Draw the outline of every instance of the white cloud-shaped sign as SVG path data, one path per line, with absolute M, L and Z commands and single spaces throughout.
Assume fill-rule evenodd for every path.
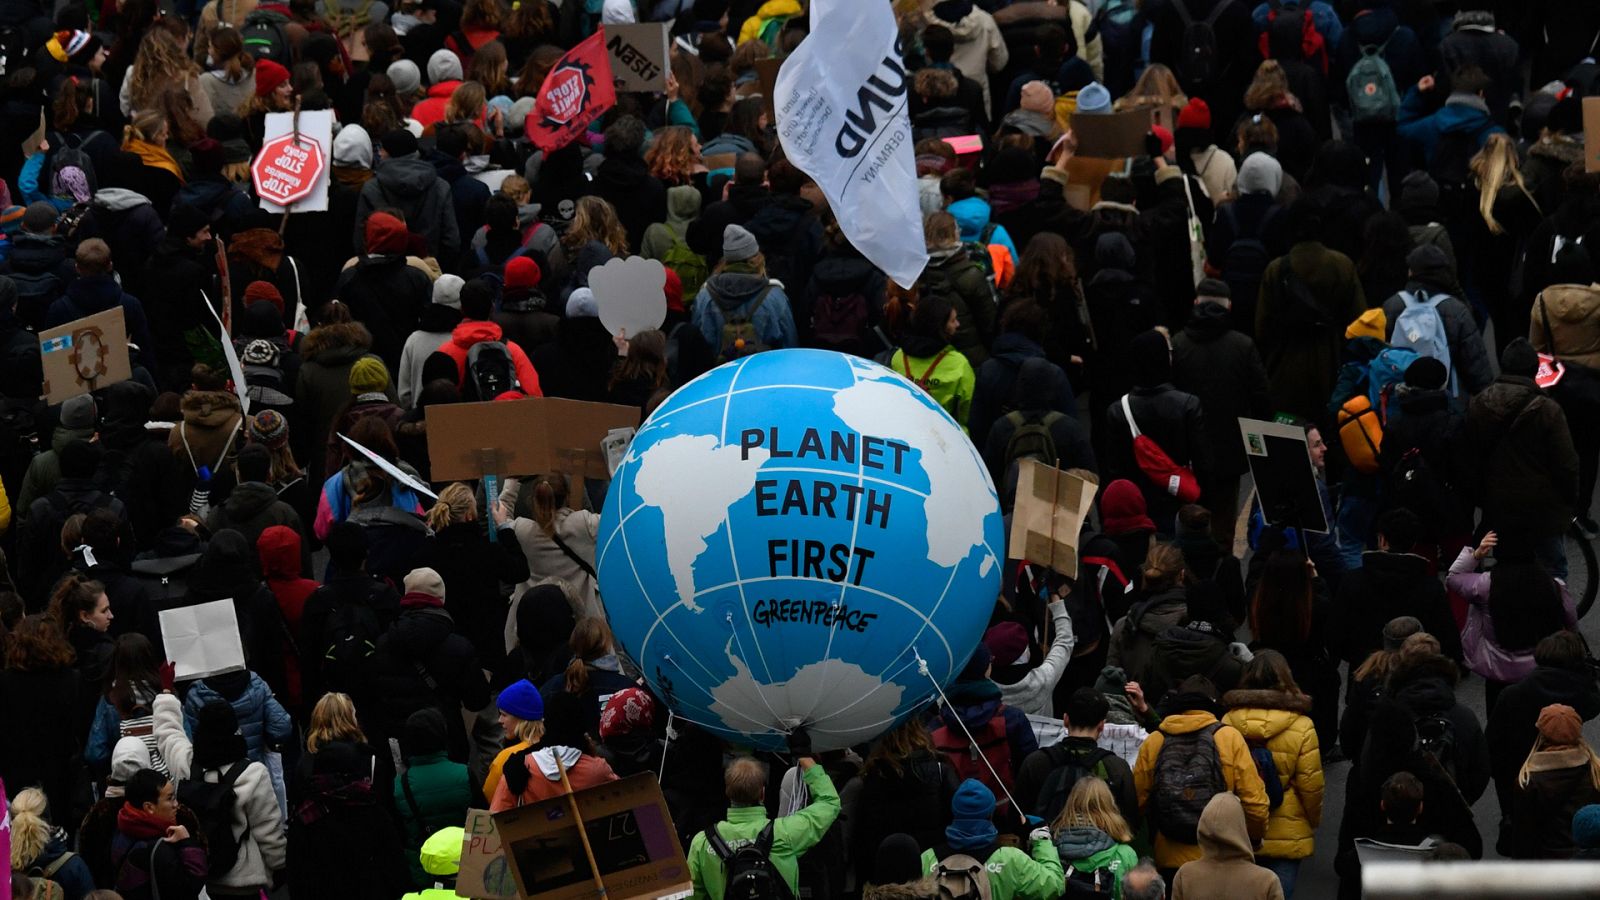
M 634 256 L 625 258 L 614 258 L 589 273 L 589 286 L 594 296 L 602 323 L 613 336 L 621 329 L 629 338 L 645 330 L 660 328 L 666 316 L 665 283 L 665 268 L 660 261 Z

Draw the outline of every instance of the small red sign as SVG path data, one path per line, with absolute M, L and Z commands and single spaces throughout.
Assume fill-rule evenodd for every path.
M 252 176 L 255 189 L 259 197 L 280 206 L 287 206 L 310 195 L 325 166 L 322 150 L 317 142 L 303 136 L 297 141 L 294 134 L 290 133 L 266 142 L 252 164 Z
M 1536 385 L 1542 389 L 1548 389 L 1558 385 L 1565 373 L 1565 365 L 1554 357 L 1547 354 L 1539 353 L 1538 358 L 1539 364 L 1535 377 Z

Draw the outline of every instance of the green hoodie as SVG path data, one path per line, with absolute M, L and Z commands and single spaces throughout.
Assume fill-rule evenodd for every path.
M 947 344 L 941 351 L 923 356 L 908 356 L 906 349 L 896 350 L 889 367 L 921 386 L 932 398 L 952 416 L 965 432 L 975 389 L 975 371 L 966 356 Z
M 1122 883 L 1127 872 L 1137 865 L 1138 855 L 1129 845 L 1118 843 L 1102 830 L 1091 826 L 1073 826 L 1061 830 L 1055 837 L 1056 848 L 1064 867 L 1069 866 L 1079 872 L 1090 873 L 1109 868 L 1114 878 L 1113 898 L 1120 900 Z
M 1032 842 L 1031 855 L 1018 848 L 1005 846 L 995 849 L 987 859 L 986 866 L 989 873 L 992 900 L 1055 900 L 1063 895 L 1065 888 L 1062 865 L 1054 845 L 1047 838 Z M 930 875 L 938 861 L 932 849 L 924 851 L 922 858 L 924 875 Z
M 774 867 L 798 897 L 798 857 L 821 839 L 840 813 L 840 799 L 831 779 L 821 765 L 813 765 L 803 771 L 802 778 L 811 797 L 809 805 L 793 814 L 774 820 L 774 839 L 770 857 Z M 693 838 L 688 855 L 688 863 L 693 885 L 693 900 L 723 900 L 726 878 L 722 863 L 701 832 Z M 715 826 L 720 836 L 736 851 L 745 844 L 754 842 L 768 821 L 764 806 L 734 806 L 729 808 L 727 820 Z

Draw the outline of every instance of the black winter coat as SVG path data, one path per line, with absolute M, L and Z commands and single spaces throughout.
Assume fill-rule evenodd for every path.
M 71 810 L 76 809 L 72 788 L 81 744 L 75 731 L 72 716 L 62 714 L 73 709 L 80 692 L 80 679 L 76 670 L 70 667 L 40 670 L 0 670 L 0 720 L 8 724 L 0 733 L 0 779 L 8 785 L 42 786 L 52 809 Z
M 1401 384 L 1391 399 L 1389 417 L 1385 427 L 1380 462 L 1383 471 L 1392 475 L 1410 450 L 1416 449 L 1433 474 L 1447 489 L 1438 496 L 1438 509 L 1413 508 L 1423 522 L 1425 535 L 1431 538 L 1470 531 L 1471 517 L 1470 493 L 1477 477 L 1469 456 L 1475 451 L 1466 446 L 1463 436 L 1465 417 L 1453 404 L 1447 391 L 1415 391 Z M 1411 500 L 1412 504 L 1422 506 L 1419 500 Z
M 450 614 L 455 622 L 455 630 L 473 644 L 477 658 L 488 667 L 504 656 L 504 630 L 508 607 L 508 593 L 501 586 L 519 584 L 529 577 L 526 558 L 516 540 L 507 540 L 503 531 L 498 542 L 491 543 L 481 521 L 453 523 L 435 532 L 432 565 L 445 584 Z
M 1516 532 L 1534 539 L 1562 534 L 1571 520 L 1577 491 L 1578 459 L 1562 408 L 1540 391 L 1530 377 L 1503 375 L 1470 402 L 1465 425 L 1466 445 L 1477 450 L 1475 494 L 1486 525 L 1502 532 Z
M 208 525 L 214 533 L 227 528 L 237 530 L 244 536 L 249 547 L 254 549 L 260 536 L 267 528 L 277 525 L 290 527 L 305 538 L 309 533 L 295 509 L 280 498 L 277 491 L 270 485 L 260 482 L 243 482 L 234 487 L 224 502 L 212 508 Z M 309 575 L 311 571 L 311 560 L 308 542 L 302 540 L 302 575 Z
M 1075 418 L 1077 411 L 1070 383 L 1065 372 L 1056 366 L 1058 376 L 1054 381 L 1054 388 L 1048 398 L 1030 397 L 1031 402 L 1024 404 L 1017 395 L 1018 373 L 1026 359 L 1045 359 L 1045 350 L 1039 344 L 1017 332 L 1004 332 L 994 341 L 991 356 L 976 368 L 976 378 L 968 427 L 974 442 L 982 445 L 994 424 L 1007 408 L 1038 407 L 1063 413 Z
M 41 324 L 49 304 L 63 292 L 67 283 L 75 276 L 74 264 L 65 238 L 57 234 L 43 235 L 21 231 L 12 237 L 11 255 L 0 270 L 15 281 L 20 297 L 15 313 L 24 323 L 37 328 Z
M 1456 785 L 1467 802 L 1475 804 L 1491 781 L 1489 749 L 1481 727 L 1473 711 L 1456 700 L 1453 664 L 1447 667 L 1439 657 L 1424 658 L 1412 666 L 1404 666 L 1392 673 L 1388 685 L 1390 697 L 1413 714 L 1413 718 L 1441 717 L 1447 720 L 1453 733 L 1453 760 L 1446 761 L 1453 766 Z
M 1528 758 L 1529 784 L 1516 787 L 1510 813 L 1511 827 L 1503 830 L 1501 850 L 1512 858 L 1537 859 L 1568 859 L 1577 850 L 1571 831 L 1574 814 L 1585 805 L 1600 802 L 1600 787 L 1596 787 L 1590 764 L 1590 751 L 1585 747 L 1544 750 Z
M 1153 645 L 1150 670 L 1141 683 L 1149 702 L 1156 705 L 1170 691 L 1191 675 L 1205 675 L 1221 693 L 1236 688 L 1244 665 L 1231 655 L 1229 637 L 1212 626 L 1195 627 L 1204 623 L 1170 626 L 1156 638 Z
M 417 327 L 424 309 L 431 304 L 432 285 L 427 275 L 419 269 L 409 265 L 404 256 L 362 256 L 356 264 L 342 273 L 338 285 L 338 298 L 349 307 L 354 318 L 366 326 L 372 337 L 372 351 L 381 358 L 390 372 L 398 372 L 401 355 L 406 340 Z
M 450 736 L 450 757 L 461 763 L 467 759 L 466 735 L 461 723 L 460 707 L 476 711 L 489 703 L 488 687 L 469 641 L 457 633 L 451 615 L 442 607 L 413 606 L 405 608 L 377 644 L 370 663 L 367 687 L 371 694 L 362 705 L 367 728 L 382 738 L 401 736 L 407 716 L 421 708 L 438 708 L 445 716 Z M 410 594 L 403 603 L 412 603 Z
M 302 757 L 289 785 L 288 856 L 288 884 L 296 900 L 393 900 L 413 887 L 404 852 L 404 844 L 389 804 L 392 796 L 392 769 L 368 746 L 335 740 Z
M 595 170 L 590 192 L 608 201 L 615 208 L 619 220 L 627 232 L 630 249 L 640 249 L 645 230 L 653 223 L 665 221 L 667 216 L 666 187 L 660 180 L 651 175 L 644 159 L 636 154 L 628 158 L 608 157 Z
M 1341 577 L 1332 609 L 1332 641 L 1340 656 L 1353 669 L 1382 646 L 1381 633 L 1388 621 L 1399 616 L 1414 616 L 1422 622 L 1424 631 L 1437 637 L 1445 655 L 1459 662 L 1461 658 L 1460 636 L 1448 604 L 1443 586 L 1425 558 L 1409 553 L 1369 551 L 1362 555 L 1362 566 L 1348 571 Z
M 301 657 L 302 695 L 309 707 L 326 691 L 320 672 L 324 656 L 329 646 L 329 622 L 335 610 L 347 604 L 371 607 L 382 629 L 387 629 L 399 613 L 399 598 L 393 587 L 363 572 L 335 573 L 309 595 L 302 611 L 298 641 Z
M 823 229 L 810 202 L 796 195 L 776 195 L 746 222 L 745 226 L 757 240 L 765 262 L 768 276 L 781 282 L 790 300 L 792 314 L 802 341 L 810 336 L 811 308 L 795 306 L 807 299 L 805 288 L 809 285 L 816 262 L 822 248 Z
M 1203 488 L 1212 471 L 1212 453 L 1199 398 L 1174 388 L 1169 382 L 1153 387 L 1136 387 L 1130 393 L 1130 407 L 1140 432 L 1154 440 L 1176 464 L 1191 466 Z M 1103 462 L 1107 481 L 1120 478 L 1128 479 L 1140 487 L 1150 516 L 1161 532 L 1170 530 L 1180 503 L 1163 486 L 1152 483 L 1135 462 L 1132 435 L 1118 397 L 1107 398 L 1105 458 Z
M 950 805 L 958 780 L 954 770 L 936 754 L 920 751 L 900 763 L 901 771 L 897 772 L 887 763 L 870 768 L 862 773 L 857 808 L 859 813 L 851 828 L 851 854 L 859 883 L 872 883 L 877 848 L 884 838 L 897 833 L 909 834 L 917 840 L 919 846 L 930 846 L 942 838 L 944 829 L 950 822 Z
M 1521 681 L 1508 686 L 1500 693 L 1489 715 L 1485 732 L 1495 786 L 1502 810 L 1511 810 L 1517 773 L 1533 746 L 1537 732 L 1535 726 L 1539 713 L 1545 706 L 1558 703 L 1571 706 L 1586 722 L 1600 715 L 1600 691 L 1591 672 L 1585 668 L 1568 669 L 1540 666 Z
M 67 518 L 76 513 L 88 513 L 102 508 L 111 510 L 123 523 L 124 541 L 131 546 L 133 535 L 126 529 L 127 513 L 122 501 L 102 491 L 92 479 L 62 478 L 53 491 L 34 501 L 20 530 L 18 540 L 17 584 L 24 597 L 34 600 L 44 597 L 48 589 L 66 569 L 67 560 L 60 547 L 61 530 Z
M 1232 313 L 1220 304 L 1208 303 L 1197 306 L 1187 326 L 1172 338 L 1173 383 L 1179 390 L 1195 395 L 1205 413 L 1204 423 L 1207 442 L 1214 452 L 1213 471 L 1219 477 L 1240 476 L 1249 470 L 1238 433 L 1237 417 L 1268 419 L 1273 411 L 1265 367 L 1252 339 L 1232 328 Z
M 286 690 L 283 660 L 288 650 L 289 631 L 274 594 L 262 581 L 256 548 L 238 530 L 226 529 L 213 534 L 189 578 L 189 591 L 183 605 L 187 606 L 230 598 L 235 608 L 241 640 L 249 667 L 280 695 Z

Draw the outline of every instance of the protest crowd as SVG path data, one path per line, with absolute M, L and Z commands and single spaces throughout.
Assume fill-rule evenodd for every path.
M 892 3 L 901 57 L 860 112 L 901 117 L 914 155 L 916 206 L 928 264 L 904 286 L 862 253 L 779 136 L 773 73 L 805 43 L 819 8 L 881 0 L 0 0 L 0 767 L 11 873 L 0 900 L 453 897 L 467 810 L 499 812 L 647 772 L 658 781 L 699 899 L 1009 900 L 1291 897 L 1317 845 L 1334 846 L 1339 897 L 1360 897 L 1362 849 L 1376 842 L 1417 860 L 1600 859 L 1600 758 L 1582 735 L 1600 694 L 1569 579 L 1568 547 L 1600 536 L 1590 512 L 1600 460 L 1600 170 L 1585 154 L 1585 97 L 1600 97 L 1600 4 L 1562 0 L 951 0 Z M 562 472 L 505 472 L 500 492 L 434 475 L 427 413 L 455 403 L 549 397 L 655 410 L 674 390 L 728 360 L 800 346 L 873 358 L 919 386 L 968 433 L 1009 514 L 1026 464 L 1090 473 L 1099 484 L 1071 572 L 1010 558 L 983 641 L 936 701 L 865 745 L 816 753 L 801 722 L 782 753 L 758 752 L 671 716 L 609 628 L 595 562 L 605 482 Z M 269 210 L 253 172 L 261 149 L 332 115 L 323 191 Z M 602 325 L 598 267 L 632 256 L 664 265 L 664 324 L 632 335 Z M 231 603 L 244 665 L 180 678 L 163 612 Z M 1239 420 L 1274 423 L 1311 461 L 1303 482 L 1265 484 Z M 661 23 L 663 57 L 590 37 L 629 23 Z M 88 385 L 84 355 L 123 361 L 128 377 Z M 109 345 L 75 323 L 116 309 L 122 326 Z M 1486 714 L 1457 698 L 1470 678 L 1483 679 Z M 1323 788 L 1333 766 L 1348 766 L 1343 796 Z M 1492 787 L 1499 820 L 1472 814 Z

